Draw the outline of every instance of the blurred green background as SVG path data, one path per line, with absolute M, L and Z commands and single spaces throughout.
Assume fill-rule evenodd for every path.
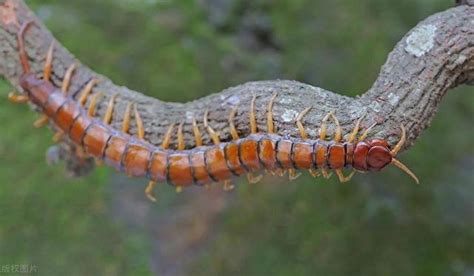
M 0 139 L 0 265 L 32 264 L 43 275 L 354 275 L 474 275 L 474 160 L 472 119 L 474 110 L 474 94 L 471 86 L 448 92 L 434 121 L 417 142 L 401 159 L 416 172 L 422 183 L 418 187 L 405 175 L 391 168 L 379 174 L 357 175 L 351 183 L 340 184 L 334 179 L 327 181 L 305 175 L 290 183 L 285 179 L 267 177 L 258 185 L 249 185 L 242 179 L 233 193 L 225 194 L 218 190 L 189 189 L 176 197 L 173 188 L 163 185 L 158 188 L 159 204 L 148 202 L 142 195 L 146 180 L 135 180 L 116 174 L 107 168 L 99 168 L 90 176 L 80 179 L 67 178 L 62 165 L 46 165 L 45 154 L 51 144 L 52 133 L 47 128 L 36 130 L 31 125 L 37 115 L 24 106 L 12 105 L 5 99 L 11 85 L 0 79 L 0 117 L 3 127 Z M 29 4 L 63 44 L 83 62 L 118 83 L 167 101 L 188 101 L 247 81 L 269 79 L 294 79 L 351 96 L 361 94 L 371 86 L 391 49 L 415 24 L 430 15 L 453 6 L 452 0 L 279 1 L 207 0 L 186 1 L 166 0 L 85 0 L 77 1 L 29 0 Z

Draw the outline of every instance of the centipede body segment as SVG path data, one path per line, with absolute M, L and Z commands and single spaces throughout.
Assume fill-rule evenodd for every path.
M 154 201 L 153 190 L 157 182 L 167 182 L 177 187 L 177 191 L 194 184 L 202 186 L 214 182 L 223 182 L 226 190 L 232 189 L 231 179 L 246 174 L 250 182 L 257 182 L 262 176 L 253 174 L 263 170 L 280 175 L 287 171 L 290 179 L 298 177 L 298 170 L 309 170 L 313 176 L 322 175 L 327 178 L 333 170 L 341 182 L 349 181 L 355 171 L 345 177 L 341 170 L 345 168 L 352 168 L 359 171 L 379 171 L 388 165 L 393 164 L 407 173 L 418 183 L 416 176 L 405 166 L 394 158 L 405 141 L 405 128 L 401 126 L 401 140 L 391 151 L 387 141 L 379 139 L 366 140 L 370 127 L 357 139 L 362 117 L 357 121 L 353 130 L 346 141 L 342 141 L 342 131 L 334 112 L 328 113 L 322 120 L 318 138 L 310 139 L 303 124 L 305 115 L 312 110 L 310 106 L 302 110 L 295 121 L 301 137 L 283 137 L 277 134 L 273 119 L 273 108 L 278 93 L 274 93 L 267 107 L 267 132 L 262 132 L 257 128 L 255 107 L 256 95 L 252 97 L 249 113 L 250 135 L 241 138 L 233 122 L 237 111 L 238 105 L 229 111 L 229 127 L 232 141 L 221 141 L 218 132 L 207 123 L 208 111 L 204 112 L 203 125 L 215 145 L 203 146 L 201 134 L 196 119 L 192 118 L 192 128 L 197 147 L 185 150 L 183 134 L 184 121 L 177 124 L 170 124 L 161 146 L 155 146 L 145 141 L 145 128 L 136 104 L 130 102 L 126 108 L 121 129 L 114 129 L 109 124 L 114 114 L 114 103 L 118 94 L 109 98 L 105 115 L 102 120 L 93 117 L 95 110 L 102 97 L 100 93 L 92 90 L 99 80 L 93 79 L 86 84 L 77 101 L 67 93 L 73 78 L 76 65 L 71 65 L 67 71 L 61 88 L 55 87 L 49 80 L 52 71 L 53 45 L 48 50 L 42 79 L 31 72 L 25 50 L 24 35 L 33 22 L 25 22 L 18 33 L 19 56 L 24 71 L 19 83 L 27 95 L 8 95 L 11 100 L 17 102 L 31 102 L 39 108 L 43 114 L 39 126 L 50 120 L 60 133 L 66 136 L 89 155 L 103 161 L 108 165 L 131 176 L 149 178 L 150 182 L 146 189 L 147 196 Z M 333 140 L 327 140 L 327 123 L 330 119 L 335 123 L 336 129 Z M 169 149 L 172 136 L 177 131 L 178 149 Z M 137 127 L 136 137 L 129 133 L 132 116 Z M 89 108 L 85 107 L 89 99 Z

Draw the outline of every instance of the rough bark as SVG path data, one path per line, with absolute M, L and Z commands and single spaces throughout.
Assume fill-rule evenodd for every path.
M 266 131 L 266 106 L 273 92 L 279 92 L 274 105 L 274 120 L 278 134 L 298 137 L 298 133 L 294 120 L 296 115 L 308 106 L 313 107 L 303 120 L 311 137 L 315 137 L 322 118 L 330 111 L 334 111 L 347 135 L 353 127 L 355 122 L 362 114 L 366 114 L 362 126 L 366 127 L 376 122 L 378 123 L 370 135 L 386 139 L 393 144 L 398 140 L 400 123 L 407 128 L 408 139 L 404 149 L 408 148 L 430 123 L 436 113 L 437 107 L 448 90 L 463 84 L 474 85 L 474 6 L 468 1 L 463 1 L 464 5 L 459 6 L 431 16 L 421 22 L 405 35 L 390 54 L 377 79 L 371 89 L 359 97 L 353 98 L 344 96 L 316 87 L 295 81 L 278 80 L 251 82 L 226 89 L 221 92 L 187 103 L 171 103 L 148 97 L 140 93 L 112 83 L 108 78 L 94 72 L 74 58 L 51 34 L 22 1 L 8 0 L 0 0 L 0 49 L 1 53 L 0 72 L 14 87 L 21 91 L 17 81 L 21 73 L 18 57 L 16 34 L 20 23 L 33 18 L 37 24 L 28 33 L 26 38 L 27 50 L 34 72 L 41 73 L 46 53 L 51 41 L 55 41 L 56 49 L 55 54 L 53 83 L 59 87 L 67 67 L 75 61 L 79 66 L 73 78 L 70 94 L 77 96 L 87 82 L 93 77 L 103 80 L 95 87 L 109 98 L 114 94 L 118 93 L 112 125 L 119 127 L 127 102 L 137 102 L 146 130 L 146 140 L 155 145 L 160 144 L 170 124 L 184 122 L 184 131 L 187 149 L 195 146 L 191 126 L 193 116 L 197 119 L 205 144 L 212 144 L 202 122 L 204 110 L 209 110 L 209 124 L 220 133 L 220 138 L 224 141 L 230 140 L 227 117 L 232 107 L 239 105 L 235 123 L 241 137 L 249 134 L 249 122 L 248 117 L 251 97 L 256 95 L 258 125 L 259 131 Z M 103 100 L 96 115 L 100 118 L 104 113 L 107 101 Z M 135 133 L 134 124 L 130 132 Z M 177 141 L 175 132 L 172 140 Z M 335 129 L 331 125 L 330 132 Z

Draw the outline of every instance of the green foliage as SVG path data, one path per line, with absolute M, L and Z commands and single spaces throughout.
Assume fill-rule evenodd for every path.
M 246 81 L 262 79 L 294 79 L 352 96 L 359 94 L 369 88 L 389 52 L 400 38 L 421 19 L 451 6 L 454 1 L 440 0 L 289 1 L 275 0 L 244 1 L 240 0 L 218 1 L 126 0 L 82 1 L 32 0 L 27 2 L 40 15 L 59 40 L 83 62 L 116 82 L 164 100 L 175 101 L 191 100 Z M 472 120 L 474 97 L 471 88 L 463 88 L 449 93 L 443 101 L 438 116 L 413 148 L 400 158 L 418 174 L 423 184 L 416 186 L 396 169 L 389 169 L 379 174 L 358 175 L 353 182 L 342 184 L 304 176 L 294 183 L 268 178 L 258 186 L 239 185 L 231 205 L 221 216 L 212 240 L 195 254 L 187 270 L 194 275 L 246 274 L 307 275 L 397 275 L 412 274 L 425 275 L 468 274 L 474 268 L 472 205 L 474 201 L 473 178 Z M 3 127 L 0 142 L 0 264 L 35 264 L 42 275 L 149 274 L 152 239 L 141 223 L 126 228 L 126 222 L 112 219 L 114 190 L 118 186 L 113 181 L 109 169 L 101 168 L 84 179 L 68 179 L 61 165 L 48 166 L 43 155 L 51 143 L 51 131 L 47 129 L 35 130 L 30 126 L 36 116 L 24 106 L 12 105 L 0 100 L 0 119 Z M 157 216 L 173 215 L 171 188 L 161 187 L 164 199 L 155 207 Z M 0 93 L 5 100 L 9 87 L 1 81 Z M 138 185 L 133 187 L 140 195 L 144 185 Z

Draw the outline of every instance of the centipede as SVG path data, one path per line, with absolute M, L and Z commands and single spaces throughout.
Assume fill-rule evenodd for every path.
M 208 110 L 204 112 L 203 125 L 212 141 L 212 145 L 203 145 L 201 132 L 197 126 L 196 119 L 192 118 L 192 128 L 196 146 L 190 149 L 185 148 L 183 133 L 183 122 L 170 124 L 160 146 L 154 145 L 145 140 L 145 131 L 138 104 L 131 102 L 127 105 L 120 130 L 110 126 L 117 94 L 111 96 L 108 100 L 106 112 L 102 119 L 94 117 L 98 102 L 106 96 L 94 90 L 99 80 L 93 78 L 81 89 L 79 99 L 74 99 L 68 92 L 76 65 L 72 63 L 66 71 L 61 87 L 57 87 L 50 81 L 53 70 L 54 42 L 47 51 L 42 76 L 38 76 L 31 71 L 25 47 L 25 36 L 29 28 L 35 24 L 33 20 L 24 22 L 17 33 L 18 50 L 22 71 L 19 81 L 23 93 L 11 92 L 8 99 L 16 103 L 31 103 L 42 115 L 34 124 L 37 128 L 50 123 L 56 131 L 54 138 L 55 142 L 67 138 L 81 150 L 77 153 L 92 158 L 132 177 L 142 177 L 150 179 L 144 193 L 150 200 L 155 201 L 154 189 L 158 182 L 165 182 L 176 187 L 177 193 L 187 186 L 196 185 L 207 187 L 213 183 L 223 183 L 223 190 L 232 190 L 234 178 L 246 175 L 249 183 L 257 183 L 262 177 L 262 171 L 281 176 L 287 173 L 290 180 L 296 179 L 305 169 L 313 176 L 328 178 L 334 173 L 341 182 L 349 182 L 356 172 L 379 171 L 392 164 L 407 174 L 418 184 L 418 179 L 412 171 L 395 157 L 406 142 L 406 132 L 404 126 L 400 124 L 400 137 L 393 149 L 386 140 L 377 138 L 367 139 L 369 132 L 375 125 L 368 126 L 360 135 L 363 115 L 357 120 L 352 131 L 343 139 L 342 129 L 334 112 L 330 112 L 322 118 L 318 138 L 310 138 L 303 123 L 304 116 L 311 111 L 312 106 L 304 109 L 296 116 L 295 121 L 300 137 L 288 137 L 277 134 L 273 120 L 273 107 L 279 92 L 274 93 L 268 103 L 266 113 L 266 132 L 258 131 L 256 114 L 256 94 L 252 99 L 248 108 L 250 134 L 242 138 L 233 122 L 239 105 L 230 110 L 228 119 L 231 141 L 221 141 L 217 132 L 208 123 Z M 177 131 L 177 148 L 169 148 L 173 131 Z M 327 132 L 329 120 L 335 124 L 335 130 L 331 139 Z M 135 120 L 137 130 L 134 135 L 130 134 L 131 119 Z M 343 174 L 344 169 L 353 170 L 347 175 Z

